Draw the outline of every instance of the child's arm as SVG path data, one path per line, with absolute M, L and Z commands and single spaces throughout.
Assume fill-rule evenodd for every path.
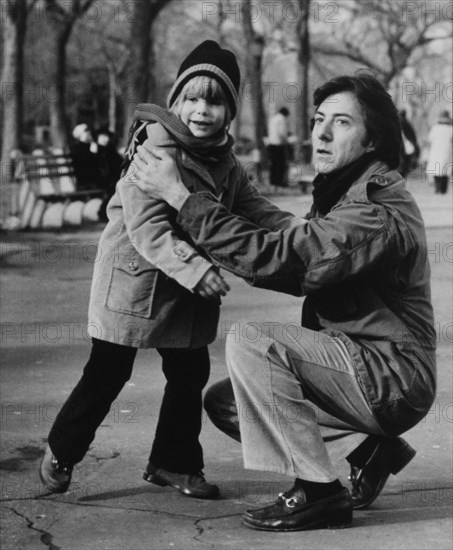
M 134 171 L 134 166 L 132 162 L 127 172 L 119 181 L 117 188 L 123 208 L 126 229 L 132 244 L 142 256 L 184 287 L 192 291 L 209 294 L 212 287 L 213 276 L 206 273 L 214 267 L 208 260 L 204 258 L 187 242 L 178 234 L 176 229 L 171 222 L 172 210 L 165 202 L 152 199 L 132 182 L 137 177 Z M 147 126 L 147 142 L 155 146 L 156 142 L 164 143 L 165 131 L 158 123 Z M 167 151 L 174 154 L 174 148 L 167 147 Z M 222 281 L 216 280 L 216 284 L 220 285 Z M 168 133 L 166 137 L 168 143 Z

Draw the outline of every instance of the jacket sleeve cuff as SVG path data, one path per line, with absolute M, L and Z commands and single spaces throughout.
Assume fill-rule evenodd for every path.
M 202 257 L 198 255 L 192 259 L 188 265 L 184 273 L 178 282 L 183 286 L 189 290 L 193 292 L 198 283 L 199 283 L 209 269 L 210 269 L 214 266 L 211 263 Z
M 197 285 L 205 274 L 212 266 L 210 262 L 201 256 L 185 241 L 177 241 L 172 250 L 173 255 L 184 264 L 184 268 L 180 270 L 176 278 L 179 284 L 192 291 Z

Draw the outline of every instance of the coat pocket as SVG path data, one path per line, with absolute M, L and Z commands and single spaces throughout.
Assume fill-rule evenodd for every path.
M 136 262 L 131 262 L 125 266 L 114 266 L 112 269 L 107 291 L 105 304 L 106 308 L 112 311 L 148 319 L 152 317 L 153 309 L 153 300 L 159 274 L 159 270 L 148 266 L 141 266 Z

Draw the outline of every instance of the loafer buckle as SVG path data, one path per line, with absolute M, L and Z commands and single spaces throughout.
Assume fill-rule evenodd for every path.
M 285 497 L 284 493 L 280 493 L 279 492 L 278 497 L 285 502 L 286 507 L 290 508 L 294 508 L 298 502 L 296 498 L 292 497 L 289 498 Z

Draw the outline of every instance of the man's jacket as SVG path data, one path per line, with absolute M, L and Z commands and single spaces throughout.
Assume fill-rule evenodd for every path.
M 220 265 L 256 286 L 293 294 L 306 296 L 304 318 L 306 327 L 339 337 L 347 346 L 369 405 L 384 432 L 393 435 L 406 431 L 426 415 L 433 401 L 435 392 L 435 334 L 430 292 L 430 273 L 424 224 L 419 210 L 402 177 L 381 162 L 374 162 L 326 216 L 313 216 L 305 224 L 278 231 L 261 229 L 246 221 L 235 217 L 209 194 L 190 196 L 179 213 L 177 222 Z

